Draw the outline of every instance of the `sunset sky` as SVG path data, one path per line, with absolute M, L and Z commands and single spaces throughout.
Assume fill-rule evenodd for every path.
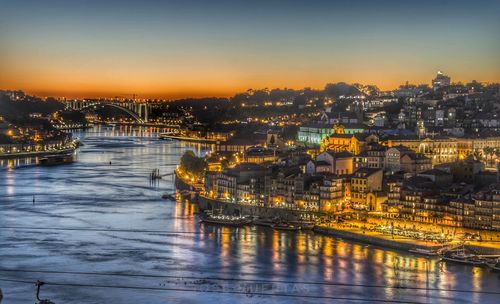
M 128 96 L 173 98 L 193 96 L 226 96 L 252 88 L 301 88 L 305 87 L 322 88 L 326 83 L 343 81 L 377 85 L 383 89 L 391 89 L 406 81 L 413 83 L 429 83 L 439 69 L 450 75 L 453 81 L 467 81 L 500 82 L 500 1 L 463 1 L 459 0 L 411 1 L 352 0 L 336 1 L 272 1 L 195 1 L 191 0 L 169 1 L 101 1 L 0 0 L 0 89 L 21 89 L 32 94 L 44 96 L 89 97 L 102 96 Z

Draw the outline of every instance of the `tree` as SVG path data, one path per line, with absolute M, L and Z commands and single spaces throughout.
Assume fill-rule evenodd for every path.
M 475 150 L 469 155 L 469 157 L 473 157 L 471 158 L 475 160 L 481 161 L 483 158 L 481 151 L 477 150 Z
M 269 141 L 270 145 L 274 145 L 275 143 L 275 137 L 276 136 L 272 135 Z
M 282 139 L 286 141 L 293 140 L 291 141 L 296 141 L 299 128 L 300 127 L 293 125 L 289 125 L 291 126 L 286 126 L 282 129 L 281 134 Z
M 488 146 L 483 148 L 483 154 L 485 155 L 486 161 L 487 166 L 490 163 L 492 156 L 495 152 L 495 149 L 491 147 Z
M 204 159 L 200 157 L 197 157 L 194 152 L 189 150 L 190 151 L 187 151 L 182 155 L 180 165 L 183 170 L 189 174 L 193 175 L 197 178 L 201 178 L 204 174 L 206 169 L 206 163 Z

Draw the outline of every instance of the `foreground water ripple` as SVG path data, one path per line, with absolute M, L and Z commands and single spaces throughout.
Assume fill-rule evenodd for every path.
M 0 173 L 0 284 L 5 296 L 4 303 L 32 303 L 34 299 L 34 285 L 2 280 L 34 282 L 39 279 L 59 284 L 43 286 L 43 296 L 57 303 L 329 303 L 375 302 L 440 303 L 498 303 L 500 277 L 486 269 L 442 263 L 410 254 L 308 233 L 278 232 L 268 228 L 252 227 L 232 229 L 199 225 L 194 205 L 161 200 L 161 194 L 174 190 L 171 178 L 151 183 L 148 178 L 150 172 L 157 167 L 162 174 L 173 172 L 184 150 L 191 149 L 202 155 L 207 147 L 176 142 L 163 142 L 155 139 L 156 134 L 150 129 L 125 128 L 121 129 L 98 128 L 77 134 L 84 144 L 77 153 L 75 164 L 51 167 L 33 166 L 30 160 L 4 163 Z

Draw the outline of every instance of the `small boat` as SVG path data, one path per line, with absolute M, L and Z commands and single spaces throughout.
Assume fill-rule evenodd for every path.
M 158 138 L 162 140 L 171 141 L 172 141 L 175 139 L 172 137 L 177 136 L 180 134 L 173 132 L 164 132 L 166 133 L 161 133 Z
M 494 272 L 500 272 L 500 259 L 496 259 L 498 260 L 495 260 L 491 262 L 486 262 L 486 265 Z
M 275 229 L 280 230 L 296 231 L 301 229 L 301 227 L 299 226 L 286 223 L 276 223 L 270 226 Z
M 477 256 L 473 254 L 460 253 L 446 252 L 446 253 L 442 255 L 441 260 L 458 263 L 463 264 L 465 264 L 475 266 L 481 266 L 485 265 L 485 261 Z
M 201 218 L 200 222 L 210 224 L 229 226 L 237 227 L 246 225 L 251 224 L 252 220 L 246 217 L 237 216 L 223 215 L 216 215 L 208 213 L 207 213 Z
M 176 201 L 176 195 L 171 193 L 166 193 L 162 195 L 162 199 L 166 199 L 174 201 Z
M 72 163 L 73 161 L 73 155 L 71 154 L 62 154 L 60 155 L 51 155 L 44 157 L 43 157 L 38 160 L 38 164 L 42 166 L 48 166 L 64 164 Z
M 298 224 L 302 230 L 312 230 L 314 228 L 315 224 L 314 222 L 301 222 Z
M 174 141 L 174 139 L 170 137 L 161 137 L 161 134 L 159 138 L 159 139 L 165 141 Z
M 429 256 L 436 256 L 439 254 L 437 250 L 432 249 L 420 248 L 414 248 L 407 250 L 412 253 L 424 255 Z
M 265 219 L 257 218 L 252 221 L 253 226 L 254 225 L 268 227 L 272 227 L 272 226 L 274 223 L 274 221 Z

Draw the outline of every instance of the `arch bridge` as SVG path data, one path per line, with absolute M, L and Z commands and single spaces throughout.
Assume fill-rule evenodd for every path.
M 85 110 L 89 109 L 93 107 L 102 106 L 107 106 L 115 108 L 120 110 L 126 113 L 136 120 L 139 123 L 144 123 L 148 122 L 148 118 L 150 107 L 147 103 L 137 103 L 132 101 L 126 102 L 119 102 L 100 100 L 77 100 L 73 101 L 65 101 L 65 109 L 78 110 Z

